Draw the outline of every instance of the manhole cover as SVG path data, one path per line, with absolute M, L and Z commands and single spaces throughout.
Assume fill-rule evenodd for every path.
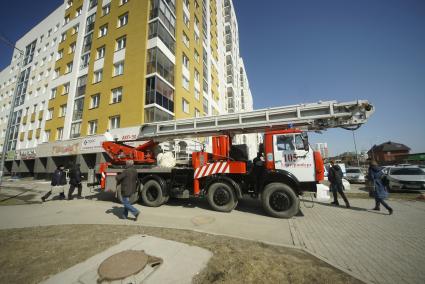
M 98 270 L 99 279 L 98 282 L 107 281 L 111 281 L 124 279 L 133 275 L 137 274 L 144 269 L 147 264 L 150 264 L 151 266 L 155 266 L 162 263 L 161 259 L 147 255 L 144 251 L 126 250 L 111 256 L 102 262 L 99 267 Z

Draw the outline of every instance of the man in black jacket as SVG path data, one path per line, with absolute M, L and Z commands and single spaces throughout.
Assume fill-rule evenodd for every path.
M 347 208 L 351 208 L 349 202 L 344 193 L 343 189 L 343 185 L 342 181 L 343 173 L 339 165 L 336 165 L 333 160 L 330 162 L 331 166 L 328 173 L 328 180 L 330 183 L 330 187 L 332 191 L 334 199 L 335 200 L 331 203 L 338 206 L 339 204 L 337 196 L 337 193 L 339 193 L 343 199 L 345 203 Z
M 80 168 L 80 164 L 77 163 L 71 170 L 70 173 L 70 182 L 69 180 L 70 186 L 68 194 L 68 200 L 72 200 L 73 199 L 72 195 L 76 186 L 78 189 L 78 198 L 82 198 L 82 183 L 81 185 L 82 178 L 82 174 Z
M 121 184 L 121 192 L 122 200 L 124 207 L 124 211 L 123 218 L 126 219 L 128 218 L 128 211 L 130 211 L 135 217 L 136 222 L 140 213 L 136 208 L 131 205 L 129 197 L 137 191 L 138 174 L 135 168 L 134 169 L 134 164 L 133 160 L 126 160 L 126 168 L 123 172 L 116 176 L 117 185 Z
M 53 174 L 51 182 L 51 189 L 41 198 L 43 202 L 45 202 L 47 198 L 51 195 L 53 190 L 57 190 L 60 191 L 59 199 L 65 199 L 64 188 L 67 182 L 66 181 L 66 174 L 64 171 L 64 167 L 63 165 L 59 165 Z

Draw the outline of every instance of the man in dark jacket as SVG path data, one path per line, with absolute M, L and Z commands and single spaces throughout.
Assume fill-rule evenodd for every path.
M 130 211 L 135 217 L 136 222 L 140 213 L 136 208 L 131 205 L 129 197 L 137 191 L 138 174 L 135 168 L 134 169 L 134 164 L 133 160 L 126 160 L 126 168 L 123 172 L 116 176 L 117 185 L 121 184 L 121 192 L 122 200 L 124 207 L 124 211 L 123 218 L 126 219 L 128 218 L 128 211 Z
M 332 191 L 334 199 L 335 200 L 331 203 L 338 206 L 339 204 L 337 196 L 337 193 L 339 193 L 343 199 L 345 203 L 347 208 L 350 208 L 350 205 L 343 191 L 343 185 L 342 181 L 343 173 L 339 165 L 336 165 L 333 160 L 330 162 L 331 166 L 328 173 L 328 179 L 330 183 L 330 187 Z
M 385 201 L 385 200 L 388 196 L 388 191 L 386 187 L 384 180 L 383 182 L 384 174 L 382 171 L 382 168 L 379 167 L 376 161 L 372 160 L 371 159 L 370 164 L 368 171 L 368 177 L 373 183 L 374 188 L 373 193 L 373 194 L 375 198 L 375 206 L 372 210 L 380 211 L 380 204 L 382 204 L 388 211 L 390 216 L 393 214 L 393 210 Z
M 51 195 L 53 190 L 61 191 L 60 192 L 59 199 L 65 199 L 64 188 L 66 184 L 66 174 L 64 171 L 64 167 L 63 165 L 59 165 L 53 174 L 51 182 L 51 189 L 41 198 L 43 202 L 45 202 L 47 198 Z
M 68 200 L 72 200 L 73 199 L 72 195 L 76 186 L 78 189 L 78 198 L 82 198 L 82 183 L 81 185 L 82 178 L 82 174 L 80 168 L 80 164 L 77 163 L 71 170 L 70 173 L 70 182 L 69 180 L 70 186 L 68 194 Z

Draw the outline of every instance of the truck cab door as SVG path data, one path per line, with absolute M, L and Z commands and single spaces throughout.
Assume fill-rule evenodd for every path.
M 313 151 L 309 148 L 306 147 L 305 141 L 301 133 L 292 133 L 290 134 L 278 134 L 273 137 L 273 141 L 275 169 L 285 170 L 295 175 L 296 178 L 301 182 L 311 182 L 315 181 L 315 175 Z

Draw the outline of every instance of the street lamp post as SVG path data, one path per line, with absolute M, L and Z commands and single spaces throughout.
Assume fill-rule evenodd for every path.
M 358 155 L 355 136 L 355 132 L 356 131 L 352 130 L 353 140 L 354 141 L 355 153 L 358 167 L 360 168 L 360 165 Z
M 17 78 L 16 83 L 11 102 L 11 106 L 8 119 L 3 146 L 2 151 L 0 163 L 0 185 L 2 184 L 3 178 L 4 166 L 6 153 L 7 151 L 9 140 L 10 131 L 14 109 L 15 104 L 16 96 L 18 89 L 17 87 L 19 83 L 21 69 L 23 62 L 24 56 L 24 52 L 9 42 L 9 41 L 2 37 L 0 37 L 0 39 L 8 45 L 13 47 L 14 49 L 18 50 L 20 55 L 18 60 Z

